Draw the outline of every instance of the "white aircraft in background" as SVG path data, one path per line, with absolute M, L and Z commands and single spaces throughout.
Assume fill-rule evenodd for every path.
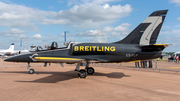
M 1 61 L 4 57 L 16 55 L 18 54 L 21 54 L 29 52 L 29 50 L 24 49 L 26 50 L 14 50 L 14 43 L 12 43 L 10 47 L 8 48 L 10 49 L 4 49 L 6 50 L 0 49 L 0 56 L 2 56 Z
M 15 53 L 14 48 L 14 43 L 12 43 L 10 47 L 8 48 L 10 49 L 4 49 L 6 50 L 0 49 L 0 56 L 9 55 L 14 54 Z

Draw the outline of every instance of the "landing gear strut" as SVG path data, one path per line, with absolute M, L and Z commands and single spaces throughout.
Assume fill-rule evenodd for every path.
M 29 74 L 33 74 L 35 72 L 34 69 L 28 69 L 31 67 L 29 61 L 28 63 L 27 69 L 29 72 Z

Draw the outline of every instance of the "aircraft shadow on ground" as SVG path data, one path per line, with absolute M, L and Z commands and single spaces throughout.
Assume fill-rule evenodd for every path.
M 52 74 L 52 75 L 38 79 L 31 81 L 14 81 L 17 82 L 23 82 L 38 83 L 54 83 L 58 82 L 72 79 L 77 78 L 78 78 L 77 73 L 73 71 L 69 71 L 65 72 L 39 72 L 33 73 L 38 75 L 45 74 Z M 112 78 L 119 79 L 123 77 L 130 77 L 129 75 L 125 75 L 125 74 L 120 72 L 106 73 L 102 73 L 96 72 L 95 75 L 88 75 L 88 77 L 93 76 L 105 76 L 109 78 Z M 24 72 L 8 71 L 1 71 L 1 73 L 18 73 L 27 74 L 29 73 L 25 71 Z M 28 74 L 30 75 L 31 75 L 33 74 Z

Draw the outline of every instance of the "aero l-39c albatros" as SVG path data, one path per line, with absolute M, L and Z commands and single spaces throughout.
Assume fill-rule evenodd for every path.
M 43 62 L 45 67 L 48 63 L 60 63 L 63 67 L 62 63 L 77 63 L 75 70 L 78 74 L 78 76 L 82 78 L 86 78 L 88 73 L 90 75 L 94 74 L 95 70 L 91 67 L 89 67 L 89 64 L 94 62 L 99 63 L 116 63 L 133 61 L 142 60 L 147 60 L 156 58 L 160 57 L 161 54 L 164 48 L 168 46 L 167 44 L 155 44 L 161 28 L 168 10 L 159 10 L 161 11 L 156 11 L 151 14 L 138 26 L 127 36 L 122 40 L 117 42 L 109 43 L 91 43 L 69 42 L 68 46 L 66 47 L 58 48 L 57 42 L 53 42 L 50 48 L 51 49 L 44 50 L 40 47 L 37 47 L 35 51 L 32 51 L 28 53 L 24 54 L 17 55 L 6 59 L 3 61 L 14 62 L 27 62 L 28 64 L 28 69 L 30 74 L 34 74 L 34 69 L 30 69 L 30 62 Z M 86 63 L 85 69 L 83 69 L 79 70 L 80 67 L 82 63 Z

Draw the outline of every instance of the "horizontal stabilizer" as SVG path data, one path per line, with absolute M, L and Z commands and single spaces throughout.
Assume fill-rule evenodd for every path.
M 142 52 L 148 52 L 161 51 L 169 45 L 167 44 L 152 44 L 154 45 L 150 45 L 140 46 L 140 47 L 142 50 Z

